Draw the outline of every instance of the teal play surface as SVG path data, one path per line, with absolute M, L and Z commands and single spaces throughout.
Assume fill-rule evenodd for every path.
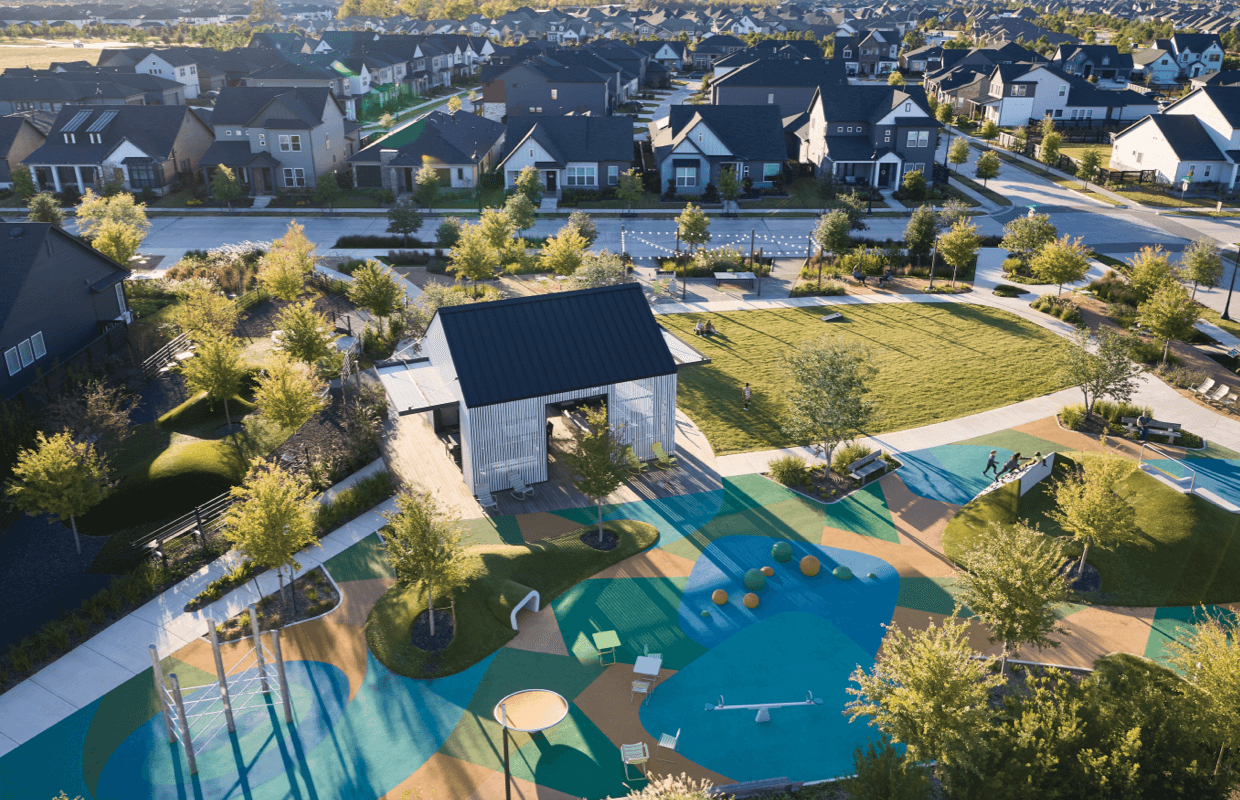
M 913 493 L 925 498 L 958 505 L 965 505 L 990 484 L 994 478 L 982 475 L 992 448 L 997 450 L 996 458 L 999 469 L 1012 454 L 1011 450 L 981 445 L 944 445 L 900 454 L 903 466 L 898 473 L 901 479 Z M 1022 457 L 1032 457 L 1033 453 L 1022 453 Z
M 1196 477 L 1195 485 L 1213 492 L 1223 498 L 1240 505 L 1240 460 L 1230 459 L 1193 458 L 1187 465 L 1170 459 L 1146 459 L 1148 463 L 1177 477 L 1183 478 L 1195 473 Z

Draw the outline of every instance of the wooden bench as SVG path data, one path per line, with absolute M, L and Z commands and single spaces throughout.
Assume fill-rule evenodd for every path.
M 886 463 L 881 457 L 883 453 L 880 449 L 862 458 L 849 464 L 847 468 L 849 475 L 864 485 L 867 477 L 874 473 L 886 469 Z
M 1169 444 L 1181 436 L 1181 424 L 1161 421 L 1151 419 L 1149 426 L 1149 435 L 1166 437 Z M 1123 417 L 1122 422 L 1129 433 L 1139 433 L 1139 428 L 1136 417 Z
M 713 797 L 746 798 L 789 793 L 803 787 L 804 783 L 800 781 L 793 781 L 785 777 L 759 780 L 711 787 L 707 795 Z

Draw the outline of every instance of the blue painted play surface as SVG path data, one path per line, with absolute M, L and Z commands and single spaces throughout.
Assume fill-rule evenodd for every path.
M 874 732 L 862 722 L 850 723 L 842 711 L 850 698 L 846 691 L 853 670 L 871 668 L 874 654 L 861 649 L 848 634 L 817 613 L 789 612 L 776 615 L 742 629 L 665 681 L 640 709 L 640 720 L 647 731 L 656 741 L 661 733 L 680 734 L 678 750 L 688 759 L 740 782 L 787 775 L 792 780 L 815 780 L 850 773 L 854 747 L 870 739 Z M 822 704 L 770 709 L 770 722 L 755 723 L 756 710 L 706 711 L 706 704 L 718 704 L 721 694 L 726 705 L 762 702 L 804 702 L 808 693 L 823 700 Z
M 980 445 L 944 445 L 904 453 L 899 457 L 904 465 L 897 474 L 913 493 L 925 498 L 963 506 L 970 501 L 992 482 L 992 477 L 982 475 L 992 448 L 997 450 L 996 460 L 1000 469 L 1013 452 L 1011 450 Z M 1033 453 L 1023 453 L 1023 457 L 1031 457 Z
M 713 542 L 699 557 L 684 588 L 678 612 L 681 629 L 701 645 L 712 649 L 746 628 L 788 612 L 799 612 L 826 619 L 864 652 L 876 653 L 885 632 L 883 625 L 891 621 L 901 581 L 895 568 L 878 557 L 843 549 L 790 541 L 794 557 L 783 564 L 771 558 L 772 538 L 761 536 L 730 536 Z M 775 574 L 766 579 L 765 588 L 756 592 L 760 601 L 757 609 L 747 609 L 741 601 L 748 590 L 742 580 L 747 569 L 771 565 Z M 809 554 L 818 557 L 822 568 L 815 577 L 803 576 L 799 567 L 800 559 Z M 843 581 L 830 573 L 839 564 L 848 567 L 855 577 Z M 715 605 L 710 596 L 717 588 L 727 591 L 729 600 L 721 606 Z M 700 616 L 703 609 L 710 610 L 710 617 Z
M 1192 459 L 1187 467 L 1182 463 L 1168 459 L 1146 459 L 1148 463 L 1178 477 L 1189 477 L 1189 466 L 1196 474 L 1196 486 L 1206 489 L 1240 506 L 1240 459 Z

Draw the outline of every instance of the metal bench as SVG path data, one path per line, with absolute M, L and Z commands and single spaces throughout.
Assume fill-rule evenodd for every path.
M 850 476 L 864 485 L 867 477 L 876 472 L 880 472 L 886 468 L 886 462 L 880 457 L 884 454 L 880 449 L 848 465 L 847 469 Z
M 1149 426 L 1149 435 L 1166 437 L 1169 443 L 1174 443 L 1175 439 L 1181 436 L 1180 429 L 1182 424 L 1160 421 L 1151 419 Z M 1123 417 L 1122 422 L 1129 433 L 1139 433 L 1139 428 L 1136 417 Z
M 713 797 L 745 798 L 787 793 L 800 789 L 805 784 L 801 781 L 793 781 L 786 777 L 752 781 L 711 787 L 707 795 Z

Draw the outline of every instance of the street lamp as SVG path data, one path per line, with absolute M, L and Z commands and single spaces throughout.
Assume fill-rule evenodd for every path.
M 1240 253 L 1232 254 L 1233 260 L 1233 272 L 1229 286 L 1228 297 L 1223 311 L 1221 315 L 1221 319 L 1230 321 L 1229 308 L 1236 277 L 1237 268 L 1240 267 Z

